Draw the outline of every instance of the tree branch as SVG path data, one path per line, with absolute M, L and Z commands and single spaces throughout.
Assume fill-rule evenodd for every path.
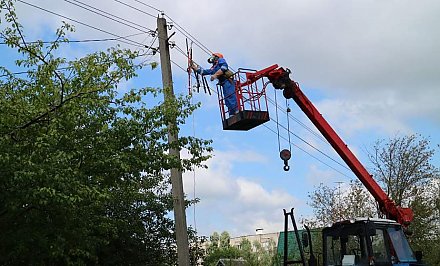
M 43 113 L 32 119 L 28 122 L 18 127 L 9 133 L 7 134 L 11 136 L 15 134 L 16 130 L 23 129 L 24 129 L 38 122 L 43 118 L 59 109 L 60 108 L 66 103 L 74 99 L 79 98 L 82 96 L 100 91 L 100 89 L 95 90 L 86 92 L 80 92 L 66 99 L 61 103 L 53 107 L 49 110 Z
M 18 23 L 15 18 L 15 16 L 11 16 L 12 19 L 18 33 L 22 41 L 24 46 L 21 46 L 19 42 L 15 43 L 16 46 L 20 48 L 39 59 L 42 62 L 47 66 L 49 66 L 49 63 L 44 59 L 47 55 L 43 57 L 32 51 L 28 46 L 23 34 L 20 29 L 20 25 Z M 61 104 L 63 102 L 64 92 L 64 82 L 62 78 L 56 70 L 54 68 L 53 72 L 55 75 L 59 80 L 61 85 L 61 89 L 60 102 Z M 7 6 L 8 10 L 11 14 L 12 13 L 11 8 L 8 4 Z M 58 40 L 60 36 L 58 35 L 57 41 Z M 47 52 L 49 53 L 52 51 L 50 50 Z M 51 46 L 54 47 L 54 44 Z

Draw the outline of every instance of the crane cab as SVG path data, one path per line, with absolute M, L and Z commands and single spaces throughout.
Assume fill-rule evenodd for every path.
M 225 130 L 237 130 L 246 131 L 269 121 L 269 116 L 266 92 L 267 80 L 266 82 L 262 79 L 258 81 L 252 82 L 247 81 L 247 73 L 254 73 L 254 70 L 244 69 L 240 69 L 234 74 L 233 79 L 235 83 L 235 95 L 237 99 L 237 103 L 238 113 L 232 116 L 228 116 L 228 110 L 225 104 L 225 96 L 220 85 L 217 85 L 217 92 L 222 122 L 223 128 Z
M 420 265 L 411 249 L 400 224 L 394 221 L 385 219 L 356 219 L 354 220 L 344 221 L 336 223 L 329 227 L 323 229 L 323 255 L 324 265 L 328 266 L 333 265 L 367 266 L 371 265 L 382 266 L 391 266 L 395 265 L 404 266 Z

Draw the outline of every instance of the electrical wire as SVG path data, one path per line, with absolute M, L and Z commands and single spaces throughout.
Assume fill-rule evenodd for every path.
M 84 3 L 78 0 L 64 0 L 64 1 L 93 13 L 97 14 L 101 16 L 116 22 L 129 27 L 145 33 L 149 33 L 150 34 L 155 32 L 155 31 L 142 25 L 136 23 L 115 15 L 107 12 L 100 9 Z
M 303 152 L 307 154 L 311 157 L 323 164 L 342 175 L 350 179 L 351 179 L 351 177 L 342 172 L 330 165 L 323 161 L 306 150 L 297 145 L 298 144 L 292 143 L 293 147 L 294 146 Z M 265 124 L 261 124 L 267 129 L 275 134 L 277 134 L 277 132 L 266 125 Z M 287 141 L 287 138 L 286 138 L 282 136 L 280 137 Z
M 147 48 L 147 53 L 150 49 L 151 50 L 153 51 L 149 58 L 146 57 L 141 63 L 142 64 L 143 64 L 148 61 L 152 59 L 151 58 L 158 52 L 158 49 L 156 48 L 154 48 L 154 44 L 155 44 L 158 38 L 158 33 L 154 38 L 150 44 Z
M 186 37 L 191 40 L 202 50 L 209 55 L 213 54 L 212 53 L 212 51 L 204 45 L 182 27 L 170 17 L 169 16 L 165 14 L 165 17 L 172 21 L 178 31 L 180 32 Z
M 203 50 L 209 54 L 210 50 L 199 41 L 192 35 L 176 22 L 172 18 L 167 15 L 164 15 L 168 18 L 175 24 L 180 32 L 194 41 Z M 300 125 L 306 128 L 310 132 L 317 136 L 319 136 L 322 141 L 322 137 L 301 122 L 293 117 L 283 110 L 277 105 L 276 100 L 275 102 L 269 97 L 267 97 L 270 102 L 275 105 L 276 110 L 281 109 L 285 113 L 286 113 L 289 118 L 293 118 L 295 122 L 300 123 Z M 341 164 L 322 152 L 306 141 L 295 134 L 293 135 L 306 143 L 313 148 L 320 152 L 324 155 L 333 160 L 337 163 L 341 165 Z M 138 11 L 146 14 L 152 16 L 154 16 L 134 7 L 119 0 L 114 0 L 117 2 L 125 5 Z M 180 47 L 176 45 L 178 51 L 187 58 L 187 56 L 185 53 Z M 154 9 L 159 12 L 160 10 L 150 5 L 144 4 L 144 5 Z M 179 67 L 184 71 L 187 71 L 179 65 L 172 61 L 172 63 Z M 117 36 L 119 37 L 114 40 L 119 39 L 125 39 L 128 37 Z M 81 2 L 76 0 L 72 0 L 80 3 L 92 8 L 94 8 Z M 150 31 L 143 33 L 147 33 L 151 34 L 152 30 L 147 28 L 146 29 Z M 29 4 L 21 0 L 17 0 L 24 3 Z M 102 12 L 108 13 L 99 9 L 96 9 Z M 68 0 L 64 1 L 75 4 Z M 147 48 L 151 49 L 152 45 Z M 115 16 L 116 17 L 122 19 L 122 18 Z M 87 7 L 86 9 L 90 11 Z M 43 9 L 45 11 L 49 11 L 44 9 Z M 128 25 L 127 23 L 123 25 Z M 91 12 L 98 13 L 93 11 Z M 138 30 L 142 31 L 139 28 Z M 76 5 L 80 7 L 82 6 Z M 142 25 L 136 24 L 140 26 Z M 60 14 L 55 14 L 58 15 Z
M 321 135 L 300 121 L 300 120 L 289 114 L 283 109 L 273 100 L 268 96 L 267 95 L 268 102 L 275 106 L 275 108 L 279 108 L 284 114 L 287 114 L 288 118 L 290 118 L 308 131 L 323 142 L 328 145 L 330 145 L 326 139 Z
M 128 35 L 118 38 L 113 38 L 95 39 L 75 40 L 71 40 L 63 41 L 65 40 L 53 41 L 41 41 L 42 44 L 52 44 L 56 42 L 57 43 L 80 43 L 97 42 L 116 41 L 120 40 L 122 38 L 127 38 L 144 34 L 142 31 L 141 33 L 139 33 Z M 26 43 L 31 44 L 40 43 L 40 41 L 29 41 Z M 0 45 L 5 45 L 8 43 L 4 42 L 0 42 Z
M 347 169 L 347 170 L 351 170 L 350 168 L 334 159 L 330 156 L 325 153 L 311 144 L 307 141 L 296 134 L 292 132 L 287 128 L 284 125 L 280 124 L 280 128 L 281 127 L 296 137 L 310 147 L 316 151 L 320 153 L 324 156 L 341 166 Z M 276 121 L 272 118 L 270 118 L 272 121 L 278 124 L 278 121 Z
M 29 70 L 27 71 L 11 72 L 12 73 L 4 74 L 0 75 L 0 77 L 13 76 L 17 75 L 28 74 L 29 72 L 30 71 L 34 71 L 36 70 Z M 71 66 L 67 67 L 61 67 L 54 70 L 58 71 L 61 70 L 65 70 L 73 68 L 74 67 Z M 147 53 L 143 53 L 138 55 L 135 57 L 140 57 L 148 55 L 152 55 Z
M 133 46 L 145 48 L 145 46 L 141 43 L 135 41 L 116 34 L 110 32 L 99 28 L 80 21 L 75 19 L 70 18 L 52 11 L 33 4 L 27 2 L 22 0 L 18 0 L 16 1 L 30 6 L 41 10 L 46 12 L 63 18 L 74 22 L 79 24 L 93 29 L 110 35 L 121 39 L 117 41 Z
M 138 0 L 134 0 L 134 1 L 139 3 L 143 5 L 153 9 L 159 12 L 159 13 L 163 13 L 164 12 L 150 5 L 144 3 Z
M 212 53 L 209 48 L 208 48 L 199 41 L 192 35 L 181 26 L 174 20 L 163 11 L 151 5 L 146 4 L 138 0 L 134 0 L 134 1 L 152 9 L 153 9 L 170 20 L 175 25 L 177 30 L 185 36 L 192 40 L 198 47 L 209 55 L 213 54 Z M 124 5 L 137 11 L 152 17 L 156 18 L 156 16 L 142 10 L 124 2 L 119 0 L 114 0 L 114 1 Z
M 137 11 L 152 17 L 154 18 L 158 17 L 154 15 L 150 13 L 149 13 L 137 8 L 130 5 L 119 0 L 114 0 L 114 1 L 126 6 L 131 8 Z
M 330 156 L 318 149 L 298 135 L 290 131 L 291 130 L 285 127 L 286 126 L 281 125 L 281 127 L 287 130 L 291 134 L 300 140 L 305 143 L 312 148 L 323 155 L 336 163 L 349 170 L 350 170 L 347 166 L 339 162 Z M 275 102 L 268 97 L 267 97 L 269 102 L 272 102 L 276 106 L 276 110 L 278 110 L 279 107 L 284 113 L 287 113 L 290 118 L 290 115 L 286 112 L 281 109 L 277 104 L 275 100 Z M 330 145 L 325 139 L 323 140 L 326 144 Z M 276 90 L 275 92 L 275 98 L 276 96 Z M 322 135 L 320 139 L 323 138 Z M 277 123 L 279 122 L 277 121 L 276 121 Z M 290 139 L 290 136 L 289 137 Z

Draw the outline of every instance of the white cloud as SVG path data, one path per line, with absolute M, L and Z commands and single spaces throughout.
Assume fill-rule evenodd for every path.
M 264 226 L 265 230 L 277 231 L 282 230 L 283 217 L 281 209 L 304 204 L 283 189 L 277 189 L 269 190 L 263 187 L 258 181 L 258 176 L 235 176 L 231 169 L 236 166 L 245 162 L 258 163 L 264 162 L 264 156 L 251 151 L 245 151 L 241 152 L 233 151 L 215 151 L 214 159 L 208 161 L 208 169 L 196 170 L 195 178 L 196 190 L 196 197 L 201 198 L 201 203 L 196 205 L 196 213 L 209 213 L 208 209 L 216 209 L 216 222 L 222 222 L 217 219 L 222 219 L 223 223 L 223 227 L 216 230 L 225 230 L 236 235 L 244 232 L 251 233 L 258 227 Z M 194 175 L 188 172 L 184 174 L 184 189 L 189 197 L 192 198 L 194 194 Z M 210 234 L 208 225 L 213 223 L 213 217 L 205 217 L 201 217 L 205 225 L 198 230 L 204 234 Z M 193 212 L 190 208 L 188 212 Z
M 293 201 L 293 197 L 284 191 L 279 191 L 275 190 L 271 191 L 267 191 L 259 184 L 248 180 L 242 179 L 238 179 L 237 183 L 239 190 L 238 198 L 240 202 L 245 205 L 252 205 L 256 204 L 260 207 L 267 208 L 278 207 L 284 203 Z
M 398 130 L 402 132 L 411 132 L 411 130 L 404 122 L 406 117 L 401 117 L 408 113 L 407 108 L 396 103 L 383 101 L 379 101 L 368 99 L 355 100 L 354 98 L 349 100 L 325 100 L 318 103 L 320 111 L 325 114 L 325 117 L 333 127 L 341 131 L 342 134 L 348 136 L 353 136 L 355 133 L 364 131 L 370 129 L 375 129 L 388 134 L 392 134 Z

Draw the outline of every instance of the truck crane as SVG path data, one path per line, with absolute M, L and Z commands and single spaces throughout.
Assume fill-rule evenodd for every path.
M 338 265 L 366 265 L 389 266 L 404 266 L 421 265 L 421 255 L 415 256 L 409 245 L 405 233 L 414 216 L 411 209 L 398 206 L 387 195 L 369 173 L 316 108 L 301 90 L 298 84 L 289 77 L 291 71 L 275 64 L 259 71 L 247 72 L 245 80 L 237 82 L 237 91 L 266 77 L 274 88 L 283 91 L 283 96 L 287 99 L 293 99 L 300 108 L 306 115 L 372 195 L 378 203 L 381 212 L 385 215 L 386 219 L 373 219 L 369 218 L 340 221 L 322 230 L 323 258 L 323 265 L 327 266 Z M 309 266 L 316 263 L 309 261 Z

